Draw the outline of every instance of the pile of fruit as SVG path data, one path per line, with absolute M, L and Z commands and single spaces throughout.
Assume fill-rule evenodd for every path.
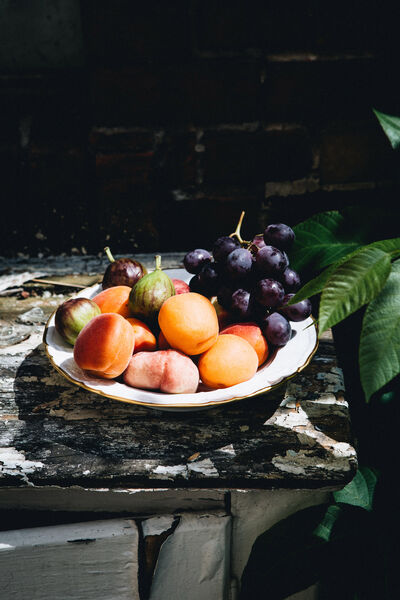
M 244 212 L 234 233 L 217 239 L 212 250 L 196 249 L 186 254 L 183 265 L 192 276 L 189 285 L 182 280 L 169 278 L 161 268 L 161 256 L 156 256 L 155 270 L 149 273 L 139 262 L 128 258 L 114 260 L 108 247 L 106 251 L 110 261 L 102 281 L 103 290 L 92 299 L 76 298 L 65 301 L 56 311 L 55 326 L 59 334 L 74 347 L 74 360 L 81 369 L 93 376 L 108 379 L 119 378 L 129 386 L 177 394 L 197 392 L 200 380 L 210 389 L 224 388 L 249 380 L 277 347 L 284 346 L 291 338 L 291 321 L 302 321 L 311 314 L 311 305 L 309 300 L 287 305 L 300 285 L 299 275 L 290 268 L 287 254 L 294 240 L 294 231 L 285 224 L 270 225 L 248 243 L 241 238 L 240 230 Z

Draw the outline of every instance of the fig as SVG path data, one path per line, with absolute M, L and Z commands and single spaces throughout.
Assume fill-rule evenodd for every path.
M 104 289 L 111 287 L 123 285 L 133 287 L 147 272 L 147 270 L 140 262 L 130 258 L 122 258 L 115 260 L 111 252 L 109 247 L 105 247 L 104 249 L 110 262 L 103 276 L 102 287 Z
M 94 317 L 101 314 L 101 310 L 97 304 L 91 300 L 86 298 L 73 298 L 62 303 L 57 309 L 55 316 L 55 328 L 62 338 L 73 346 L 80 332 L 89 321 Z
M 133 316 L 153 325 L 157 323 L 157 317 L 160 309 L 165 300 L 171 296 L 175 295 L 175 288 L 173 283 L 169 276 L 164 273 L 161 268 L 161 256 L 157 255 L 155 258 L 156 262 L 156 267 L 153 272 L 145 274 L 132 288 L 129 298 L 129 305 Z

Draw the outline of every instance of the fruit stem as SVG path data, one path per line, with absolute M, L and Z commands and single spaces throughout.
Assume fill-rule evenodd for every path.
M 229 235 L 229 237 L 231 237 L 236 236 L 239 241 L 241 244 L 245 244 L 249 243 L 244 240 L 241 236 L 241 227 L 245 213 L 245 211 L 242 211 L 236 228 L 234 232 Z
M 108 258 L 111 263 L 115 262 L 115 260 L 113 256 L 109 247 L 108 246 L 104 248 L 104 250 Z
M 159 255 L 155 255 L 156 266 L 156 270 L 161 270 L 161 256 Z

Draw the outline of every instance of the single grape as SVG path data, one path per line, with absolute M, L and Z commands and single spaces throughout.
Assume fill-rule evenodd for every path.
M 231 285 L 226 283 L 222 283 L 219 287 L 217 293 L 217 300 L 220 305 L 227 310 L 230 310 L 231 306 L 232 295 L 236 288 Z
M 199 282 L 198 275 L 194 275 L 190 280 L 189 283 L 189 287 L 191 292 L 201 293 L 201 287 Z
M 281 283 L 277 281 L 270 278 L 265 278 L 258 281 L 254 289 L 254 296 L 258 303 L 265 307 L 274 308 L 279 306 L 282 304 L 285 293 L 284 289 Z
M 216 294 L 220 283 L 220 279 L 216 265 L 212 263 L 206 263 L 201 269 L 197 276 L 198 280 L 199 287 L 203 290 L 201 293 L 206 296 L 212 296 Z
M 255 261 L 258 272 L 264 276 L 279 277 L 288 266 L 289 262 L 286 254 L 277 248 L 269 245 L 266 245 L 260 249 L 257 253 Z
M 296 292 L 300 288 L 301 284 L 300 275 L 299 277 L 298 273 L 289 267 L 287 267 L 282 274 L 280 278 L 280 282 L 281 282 L 286 292 L 289 293 Z
M 236 320 L 246 321 L 251 320 L 252 316 L 252 304 L 251 299 L 250 292 L 241 288 L 233 292 L 231 299 L 230 311 Z
M 263 234 L 257 234 L 253 239 L 251 243 L 259 249 L 265 246 L 266 245 L 264 241 Z
M 226 259 L 226 269 L 229 276 L 233 279 L 242 279 L 249 275 L 252 268 L 253 263 L 253 259 L 252 255 L 250 251 L 244 248 L 237 248 L 230 253 Z
M 236 237 L 222 236 L 215 241 L 212 252 L 214 259 L 219 262 L 224 262 L 228 255 L 234 250 L 240 247 L 240 243 Z
M 186 270 L 190 273 L 194 274 L 198 274 L 204 264 L 211 262 L 212 258 L 211 254 L 207 250 L 198 248 L 187 253 L 184 258 L 183 261 Z
M 282 250 L 288 250 L 292 245 L 295 239 L 295 234 L 293 230 L 288 225 L 281 223 L 276 224 L 271 224 L 267 226 L 264 232 L 264 240 L 266 245 L 271 245 Z
M 311 301 L 308 299 L 303 300 L 299 302 L 289 306 L 286 305 L 294 295 L 293 292 L 285 295 L 282 305 L 278 310 L 283 315 L 288 319 L 295 322 L 303 321 L 311 315 L 312 307 Z
M 268 342 L 269 342 L 275 346 L 284 346 L 290 339 L 292 330 L 289 321 L 284 316 L 277 312 L 273 312 L 264 319 L 260 325 L 263 333 Z

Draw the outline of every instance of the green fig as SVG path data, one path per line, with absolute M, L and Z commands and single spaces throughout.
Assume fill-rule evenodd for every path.
M 55 314 L 55 328 L 62 338 L 73 346 L 80 332 L 87 323 L 94 317 L 102 313 L 97 304 L 91 300 L 86 298 L 73 298 L 62 303 L 58 308 Z
M 164 301 L 175 294 L 175 289 L 172 280 L 161 270 L 161 258 L 158 254 L 156 257 L 156 267 L 154 271 L 143 276 L 132 288 L 129 298 L 129 306 L 132 312 L 133 316 L 153 325 L 157 322 L 158 313 Z

